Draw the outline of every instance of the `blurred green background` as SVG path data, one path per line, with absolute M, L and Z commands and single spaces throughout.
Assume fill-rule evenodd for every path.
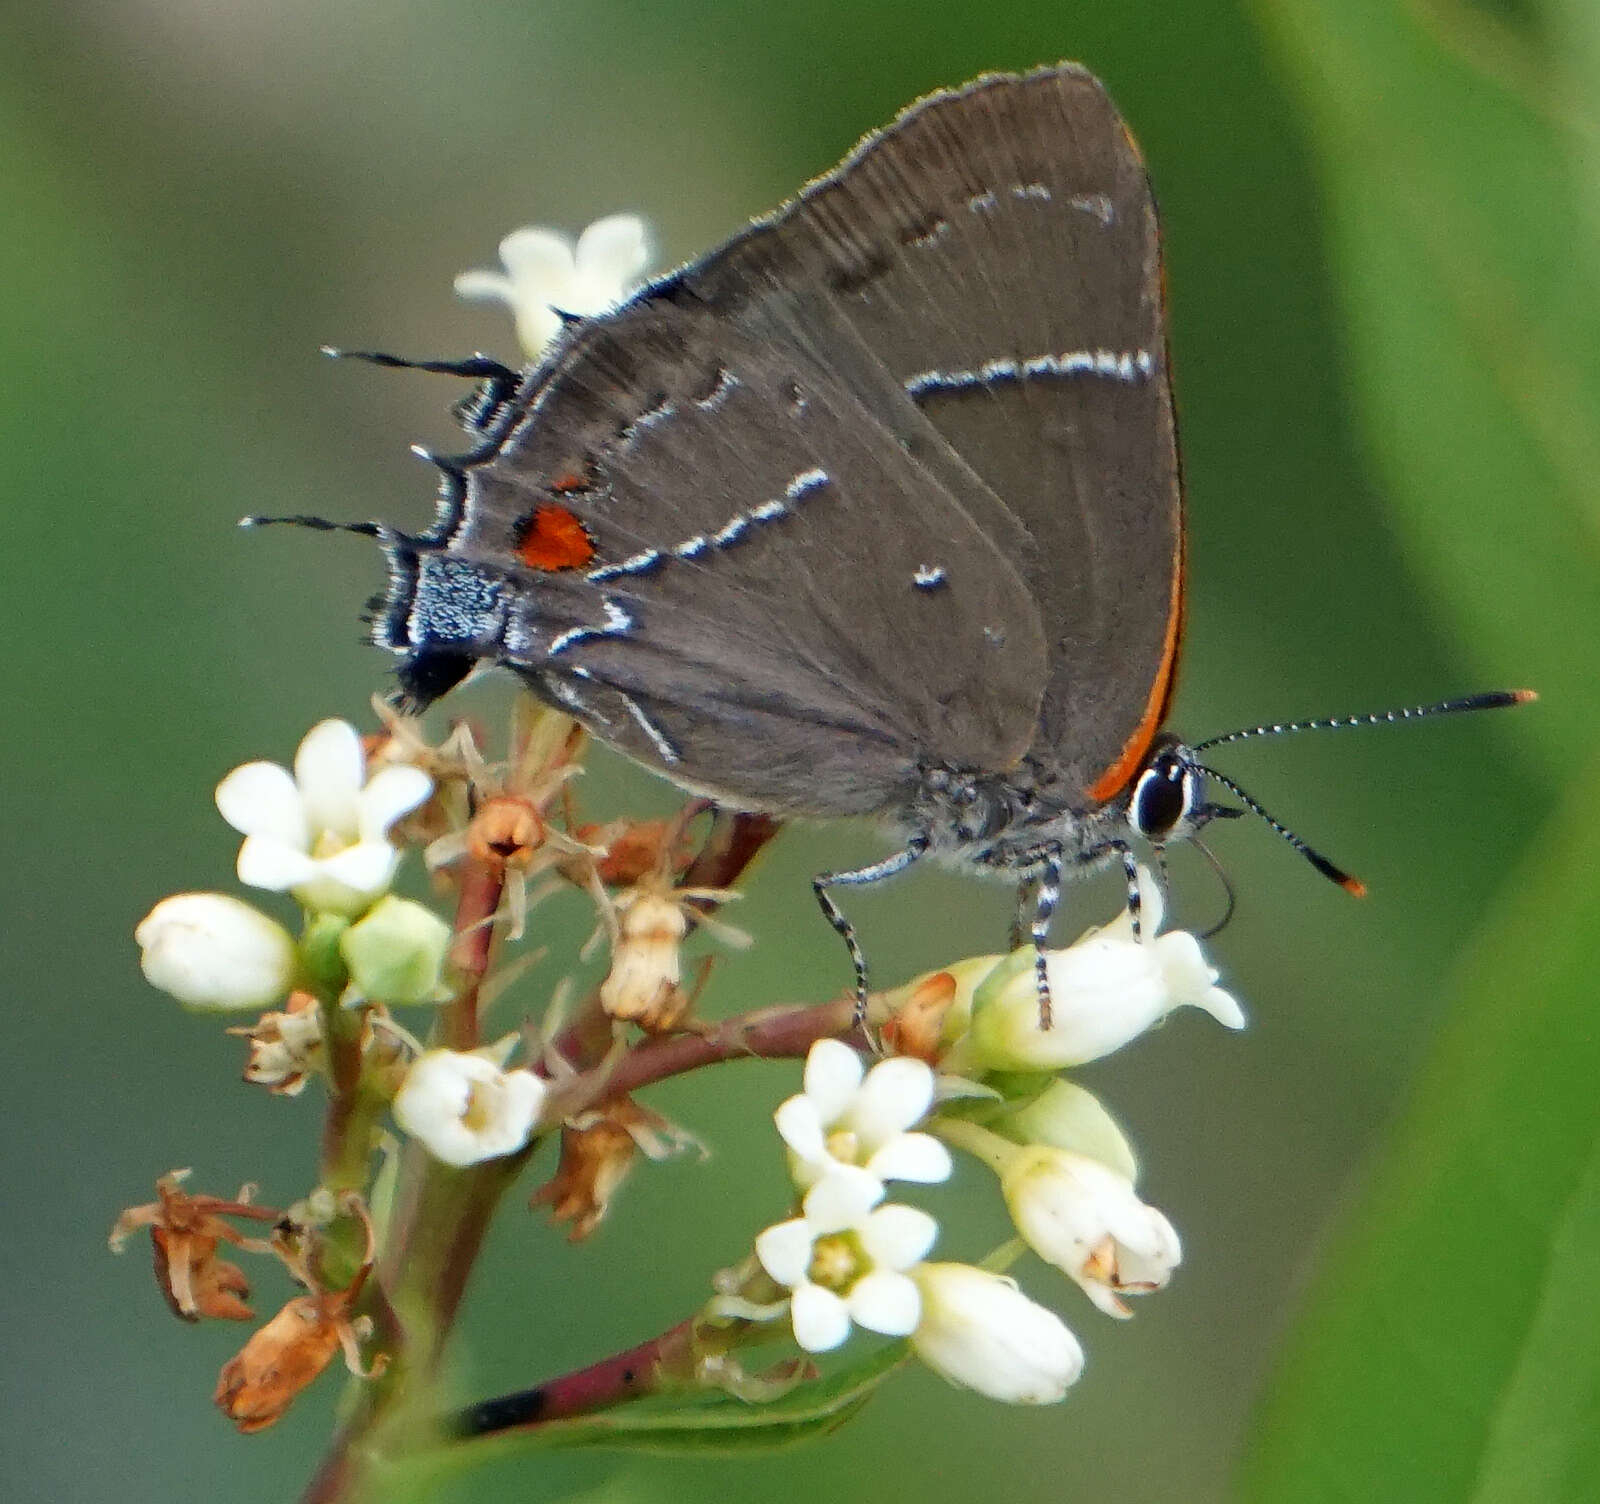
M 421 522 L 433 484 L 406 444 L 451 441 L 451 383 L 319 361 L 323 341 L 427 355 L 515 351 L 508 321 L 451 299 L 449 282 L 520 222 L 576 226 L 620 208 L 652 218 L 667 261 L 697 253 L 776 201 L 923 90 L 988 69 L 1076 57 L 1104 76 L 1144 146 L 1163 206 L 1192 531 L 1191 629 L 1177 725 L 1196 736 L 1267 718 L 1382 707 L 1482 687 L 1535 684 L 1544 702 L 1518 714 L 1237 748 L 1225 767 L 1373 889 L 1354 904 L 1251 822 L 1216 837 L 1242 902 L 1212 951 L 1253 1018 L 1241 1037 L 1187 1016 L 1084 1076 L 1130 1126 L 1147 1164 L 1146 1192 L 1183 1230 L 1187 1262 L 1170 1290 L 1115 1327 L 1045 1269 L 1022 1270 L 1029 1291 L 1064 1310 L 1090 1352 L 1086 1379 L 1059 1409 L 1008 1412 L 912 1372 L 824 1445 L 752 1461 L 690 1463 L 598 1455 L 511 1459 L 451 1486 L 461 1500 L 593 1498 L 1070 1499 L 1597 1498 L 1600 1180 L 1596 1173 L 1595 663 L 1600 617 L 1599 23 L 1591 0 L 1082 0 L 499 3 L 59 0 L 9 8 L 0 55 L 0 323 L 9 751 L 3 945 L 9 1004 L 0 1484 L 17 1500 L 289 1500 L 326 1439 L 337 1384 L 319 1385 L 274 1432 L 241 1439 L 209 1407 L 215 1371 L 243 1333 L 171 1321 L 142 1266 L 104 1253 L 110 1219 L 176 1164 L 217 1192 L 252 1178 L 279 1204 L 305 1190 L 318 1113 L 239 1085 L 237 1044 L 143 985 L 129 932 L 155 898 L 185 887 L 229 887 L 236 841 L 209 802 L 220 774 L 257 755 L 287 760 L 304 728 L 329 713 L 361 719 L 387 668 L 354 623 L 380 572 L 375 551 L 349 540 L 233 530 L 241 513 L 286 510 Z M 754 1064 L 657 1094 L 716 1154 L 643 1171 L 593 1242 L 574 1251 L 513 1205 L 489 1248 L 461 1335 L 462 1397 L 515 1388 L 643 1338 L 683 1316 L 786 1199 L 769 1113 L 796 1073 Z M 719 967 L 708 1012 L 831 993 L 845 958 L 814 910 L 805 877 L 878 849 L 858 831 L 793 830 L 758 871 L 738 917 L 760 943 Z M 852 906 L 883 982 L 1003 942 L 1006 894 L 932 872 L 862 897 Z M 976 1255 L 1000 1232 L 991 1188 L 973 1174 L 939 1198 L 946 1256 Z M 663 807 L 660 789 L 603 756 L 584 787 L 590 809 Z M 588 926 L 575 902 L 540 927 L 553 952 L 521 994 L 542 998 Z M 1220 899 L 1199 861 L 1178 857 L 1180 919 L 1206 924 Z M 1112 881 L 1075 894 L 1061 933 L 1115 909 Z M 505 688 L 483 687 L 469 703 L 494 716 Z

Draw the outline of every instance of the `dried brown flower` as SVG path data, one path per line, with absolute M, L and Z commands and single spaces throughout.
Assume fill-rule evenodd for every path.
M 161 1177 L 156 1183 L 157 1201 L 125 1210 L 116 1221 L 109 1239 L 113 1251 L 120 1251 L 134 1230 L 150 1228 L 157 1282 L 172 1311 L 182 1319 L 193 1322 L 203 1318 L 249 1320 L 255 1315 L 247 1303 L 249 1281 L 238 1267 L 218 1256 L 222 1242 L 250 1252 L 271 1253 L 271 1241 L 246 1237 L 224 1219 L 235 1216 L 262 1222 L 276 1222 L 282 1213 L 252 1204 L 250 1186 L 242 1187 L 234 1200 L 185 1193 L 180 1187 L 191 1171 L 179 1169 Z

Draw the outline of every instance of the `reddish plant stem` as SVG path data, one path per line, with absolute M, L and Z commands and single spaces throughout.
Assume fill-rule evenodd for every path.
M 300 1499 L 300 1504 L 328 1504 L 349 1499 L 357 1471 L 351 1452 L 351 1444 L 360 1433 L 361 1423 L 357 1420 L 346 1424 L 336 1432 L 329 1449 Z
M 739 1058 L 783 1059 L 803 1057 L 817 1040 L 834 1036 L 863 1051 L 873 1047 L 866 1031 L 854 1025 L 855 1000 L 847 996 L 817 1005 L 778 1005 L 737 1016 L 705 1030 L 649 1040 L 633 1048 L 609 1069 L 598 1069 L 559 1088 L 560 1111 L 567 1117 L 599 1102 L 620 1098 L 649 1085 L 712 1064 Z
M 505 879 L 503 865 L 466 860 L 461 865 L 451 961 L 464 980 L 455 1000 L 446 1007 L 441 1023 L 444 1043 L 451 1049 L 468 1052 L 479 1045 L 478 996 L 492 958 L 496 928 L 495 920 L 504 891 Z
M 764 815 L 718 810 L 714 816 L 711 829 L 701 849 L 682 878 L 682 887 L 728 888 L 739 878 L 758 854 L 782 829 L 782 821 Z
M 457 1413 L 444 1426 L 445 1434 L 460 1441 L 585 1415 L 659 1390 L 664 1375 L 688 1371 L 692 1365 L 694 1321 L 690 1319 L 639 1345 L 531 1388 L 484 1401 Z

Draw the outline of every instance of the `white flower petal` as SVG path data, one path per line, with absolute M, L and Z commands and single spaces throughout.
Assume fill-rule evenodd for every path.
M 780 1284 L 793 1288 L 803 1283 L 811 1262 L 814 1243 L 814 1230 L 809 1222 L 802 1217 L 767 1227 L 756 1237 L 755 1248 L 757 1258 L 770 1276 Z
M 303 738 L 295 756 L 294 772 L 308 824 L 313 833 L 332 832 L 348 840 L 358 835 L 358 800 L 365 773 L 365 756 L 358 733 L 349 723 L 332 717 L 313 727 Z
M 309 835 L 298 789 L 288 771 L 275 763 L 257 761 L 236 768 L 223 779 L 215 791 L 216 804 L 225 821 L 236 830 L 247 836 L 269 837 L 285 845 L 303 850 L 309 847 Z
M 511 279 L 502 273 L 478 269 L 461 272 L 454 278 L 453 289 L 457 296 L 469 301 L 497 301 L 513 304 L 515 300 L 515 292 Z
M 900 1056 L 881 1061 L 868 1072 L 848 1110 L 848 1119 L 865 1143 L 872 1146 L 879 1145 L 925 1118 L 934 1100 L 934 1077 L 931 1068 L 922 1060 Z
M 556 340 L 563 328 L 563 321 L 551 306 L 541 301 L 529 300 L 514 302 L 515 323 L 519 342 L 530 359 L 538 361 L 548 346 Z
M 1117 1320 L 1128 1320 L 1134 1315 L 1132 1310 L 1113 1287 L 1104 1281 L 1080 1279 L 1076 1281 L 1093 1304 L 1105 1314 Z
M 1212 986 L 1196 1004 L 1230 1030 L 1240 1030 L 1247 1026 L 1247 1017 L 1241 1005 L 1232 994 L 1218 987 Z
M 847 1299 L 849 1314 L 856 1323 L 870 1330 L 889 1336 L 907 1336 L 917 1328 L 921 1312 L 921 1298 L 916 1284 L 905 1274 L 877 1269 L 857 1280 L 850 1290 Z
M 882 1183 L 866 1171 L 854 1166 L 831 1168 L 806 1194 L 803 1205 L 806 1219 L 818 1236 L 859 1226 L 869 1211 L 881 1201 L 885 1193 Z
M 816 1042 L 808 1053 L 803 1076 L 804 1094 L 814 1102 L 818 1116 L 824 1126 L 831 1126 L 850 1103 L 863 1078 L 863 1066 L 860 1056 L 843 1042 L 833 1039 L 823 1039 Z
M 615 289 L 608 301 L 616 301 L 619 294 L 626 291 L 644 272 L 652 256 L 646 224 L 638 215 L 616 214 L 594 221 L 579 236 L 573 258 L 578 275 L 598 286 L 608 285 Z
M 936 1219 L 920 1209 L 898 1204 L 878 1207 L 866 1217 L 859 1228 L 861 1246 L 873 1264 L 892 1270 L 906 1269 L 924 1259 L 937 1238 L 938 1226 Z
M 542 1079 L 525 1068 L 502 1073 L 496 1085 L 498 1100 L 488 1122 L 479 1131 L 480 1142 L 486 1149 L 485 1157 L 494 1157 L 515 1152 L 525 1145 L 540 1115 L 547 1089 Z
M 528 226 L 514 230 L 502 239 L 498 248 L 500 260 L 516 284 L 519 297 L 560 296 L 571 282 L 575 265 L 573 248 L 567 237 L 559 232 L 538 226 Z
M 236 866 L 238 879 L 248 886 L 274 891 L 285 891 L 313 879 L 318 873 L 318 864 L 306 855 L 303 850 L 266 836 L 249 835 L 241 845 Z
M 310 862 L 310 873 L 292 884 L 291 892 L 305 909 L 353 915 L 363 912 L 390 886 L 401 854 L 385 843 L 365 843 L 346 848 L 323 860 Z
M 850 1332 L 850 1317 L 848 1307 L 838 1295 L 815 1284 L 805 1283 L 795 1290 L 791 1300 L 791 1316 L 796 1342 L 808 1352 L 817 1353 L 833 1350 L 844 1343 Z
M 814 1161 L 823 1159 L 826 1154 L 823 1130 L 813 1099 L 803 1094 L 789 1098 L 781 1104 L 774 1114 L 774 1120 L 780 1136 L 788 1147 L 803 1160 Z
M 926 1184 L 939 1183 L 948 1179 L 954 1168 L 950 1152 L 940 1140 L 926 1133 L 903 1133 L 897 1135 L 870 1157 L 865 1168 L 880 1180 L 896 1180 Z
M 433 790 L 433 780 L 420 769 L 406 765 L 393 765 L 378 770 L 359 795 L 358 830 L 362 841 L 383 840 L 392 824 L 425 802 Z

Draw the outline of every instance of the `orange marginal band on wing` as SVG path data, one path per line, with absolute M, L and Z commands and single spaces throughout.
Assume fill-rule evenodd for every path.
M 530 568 L 550 572 L 580 568 L 588 564 L 596 554 L 595 546 L 579 518 L 566 508 L 553 504 L 543 504 L 536 508 L 524 526 L 516 549 L 518 558 Z
M 1174 570 L 1172 591 L 1161 661 L 1140 720 L 1113 762 L 1087 790 L 1088 797 L 1099 802 L 1109 800 L 1127 784 L 1142 766 L 1148 750 L 1165 718 L 1174 689 L 1183 618 L 1183 571 L 1180 558 L 1179 567 Z

